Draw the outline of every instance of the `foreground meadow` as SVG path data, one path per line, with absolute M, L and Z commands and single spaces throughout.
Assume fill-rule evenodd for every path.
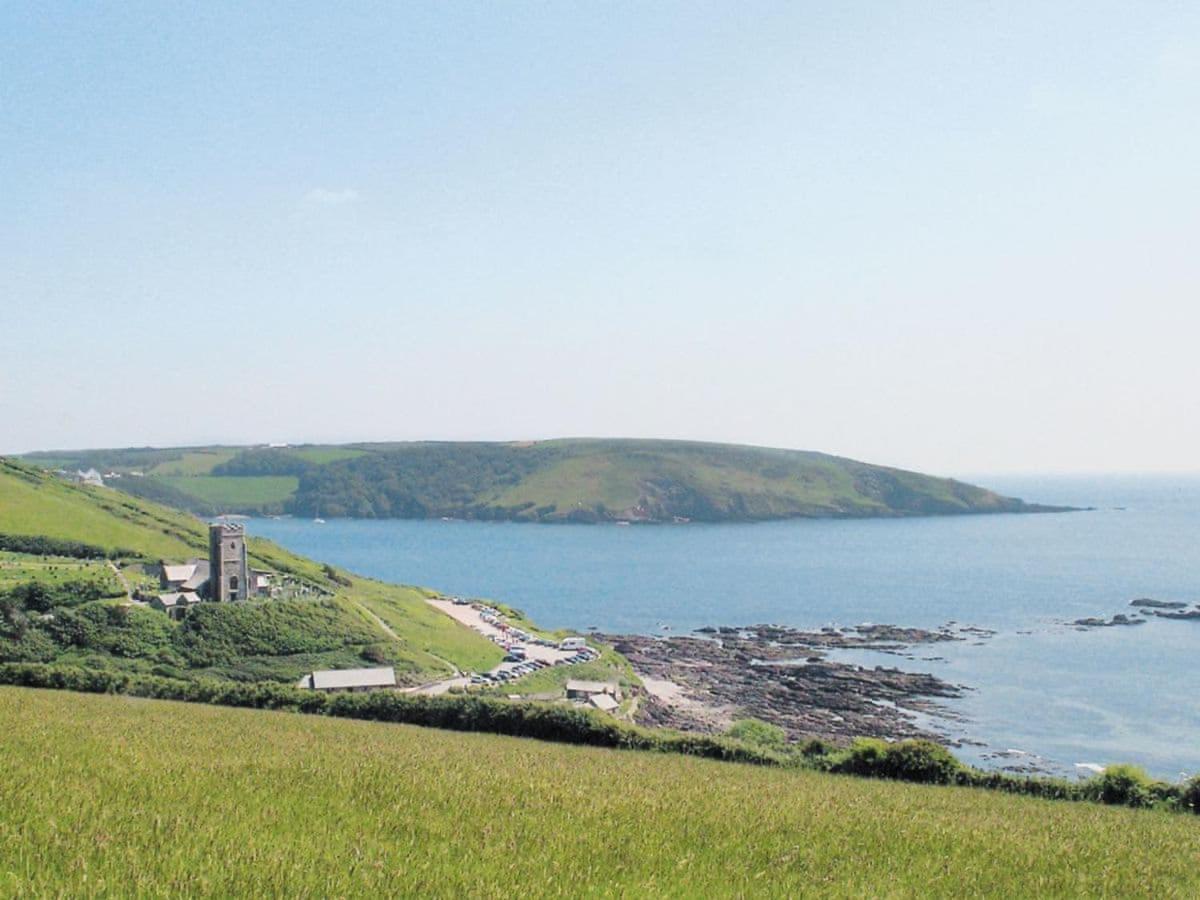
M 96 695 L 0 687 L 0 895 L 264 894 L 298 896 L 409 894 L 498 896 L 606 894 L 727 895 L 1034 895 L 1097 894 L 1194 896 L 1200 888 L 1200 828 L 1192 817 L 1026 799 L 961 788 L 930 788 L 644 753 L 600 750 L 410 727 Z

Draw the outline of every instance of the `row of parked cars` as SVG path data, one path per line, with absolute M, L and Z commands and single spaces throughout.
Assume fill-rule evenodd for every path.
M 599 656 L 599 651 L 585 645 L 571 656 L 556 660 L 552 663 L 541 659 L 526 659 L 524 648 L 514 646 L 509 648 L 503 662 L 516 664 L 508 668 L 502 668 L 490 673 L 475 674 L 471 678 L 471 684 L 499 684 L 519 678 L 545 668 L 560 665 L 571 665 L 592 661 Z
M 498 670 L 494 672 L 472 675 L 471 684 L 498 684 L 509 681 L 551 666 L 551 663 L 541 660 L 525 660 L 510 668 Z M 510 661 L 514 658 L 510 655 L 505 661 Z

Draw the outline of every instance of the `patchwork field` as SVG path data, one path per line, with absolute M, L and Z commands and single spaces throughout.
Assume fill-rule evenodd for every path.
M 633 895 L 698 896 L 1030 896 L 1097 895 L 1189 897 L 1200 891 L 1200 829 L 1191 817 L 1026 799 L 961 788 L 931 788 L 627 751 L 607 751 L 418 728 L 105 696 L 0 687 L 0 895 L 22 895 L 525 896 Z
M 284 503 L 295 491 L 299 482 L 297 476 L 262 476 L 242 477 L 220 476 L 172 476 L 156 478 L 171 488 L 203 501 L 220 506 L 226 505 L 242 508 Z

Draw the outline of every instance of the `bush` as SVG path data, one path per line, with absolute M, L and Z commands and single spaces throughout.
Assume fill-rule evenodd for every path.
M 111 597 L 124 596 L 124 591 L 114 584 L 106 585 L 99 581 L 78 579 L 67 581 L 52 585 L 38 581 L 31 581 L 18 584 L 8 590 L 8 594 L 25 609 L 37 612 L 46 612 L 56 607 L 77 605 Z
M 352 579 L 338 573 L 336 569 L 328 564 L 323 564 L 322 570 L 326 577 L 333 583 L 343 587 L 352 587 L 353 583 Z
M 58 654 L 58 648 L 50 637 L 38 628 L 24 628 L 17 634 L 0 638 L 0 662 L 48 662 Z
M 379 636 L 378 632 L 338 601 L 281 601 L 268 603 L 227 604 L 205 603 L 191 610 L 181 626 L 177 645 L 193 666 L 201 667 L 226 664 L 247 656 L 279 656 L 316 653 L 335 650 L 351 645 L 375 643 Z
M 787 738 L 786 732 L 782 728 L 754 718 L 736 721 L 726 732 L 729 737 L 757 747 L 779 750 L 785 746 Z
M 799 745 L 798 750 L 802 756 L 809 759 L 826 756 L 833 751 L 832 746 L 821 740 L 816 738 L 810 738 Z
M 1180 806 L 1183 811 L 1189 811 L 1200 816 L 1200 776 L 1195 776 L 1183 785 L 1180 793 L 1179 802 Z
M 380 644 L 371 644 L 363 647 L 360 652 L 361 658 L 365 661 L 380 665 L 388 663 L 392 658 L 391 648 L 386 645 Z
M 1122 805 L 1141 807 L 1152 805 L 1155 799 L 1154 784 L 1144 770 L 1136 766 L 1125 764 L 1108 766 L 1104 771 L 1089 782 L 1088 786 L 1102 803 L 1113 805 Z
M 959 783 L 963 774 L 968 771 L 946 748 L 927 740 L 907 740 L 892 744 L 876 739 L 857 739 L 848 749 L 830 756 L 825 768 L 833 772 L 930 784 L 946 784 Z
M 108 652 L 114 656 L 128 658 L 151 657 L 160 658 L 161 653 L 170 649 L 175 629 L 167 617 L 156 611 L 138 607 L 117 606 L 105 603 L 92 603 L 77 608 L 56 610 L 54 618 L 43 626 L 61 646 Z

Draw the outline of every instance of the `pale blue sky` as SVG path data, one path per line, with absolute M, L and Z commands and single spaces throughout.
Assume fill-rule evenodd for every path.
M 1194 3 L 560 4 L 55 4 L 30 2 L 0 6 L 0 449 L 223 442 L 453 438 L 499 439 L 580 435 L 687 437 L 816 449 L 941 473 L 1024 470 L 1176 470 L 1200 468 L 1200 113 L 1200 5 Z

